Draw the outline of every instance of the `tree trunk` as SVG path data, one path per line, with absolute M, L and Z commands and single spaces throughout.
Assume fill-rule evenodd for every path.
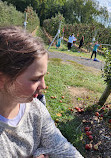
M 99 100 L 98 104 L 102 106 L 103 106 L 111 92 L 111 85 L 109 84 L 108 83 L 102 95 Z

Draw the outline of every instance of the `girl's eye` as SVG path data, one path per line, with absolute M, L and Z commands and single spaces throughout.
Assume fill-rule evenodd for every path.
M 31 81 L 33 82 L 38 82 L 40 80 L 38 79 L 34 80 Z

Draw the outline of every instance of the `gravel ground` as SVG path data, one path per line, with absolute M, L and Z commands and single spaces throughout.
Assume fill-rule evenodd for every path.
M 104 62 L 100 61 L 99 62 L 95 61 L 92 60 L 94 59 L 90 59 L 81 57 L 74 56 L 59 52 L 49 52 L 49 58 L 59 58 L 63 60 L 64 61 L 65 61 L 69 60 L 74 61 L 82 65 L 85 65 L 86 66 L 95 68 L 99 70 L 103 69 L 104 65 Z

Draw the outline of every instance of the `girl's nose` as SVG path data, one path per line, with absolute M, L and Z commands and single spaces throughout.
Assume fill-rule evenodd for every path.
M 39 89 L 45 89 L 46 85 L 45 84 L 44 76 L 40 81 L 38 88 Z

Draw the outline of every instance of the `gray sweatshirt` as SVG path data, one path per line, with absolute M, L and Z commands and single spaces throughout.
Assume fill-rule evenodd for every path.
M 46 108 L 38 99 L 34 99 L 31 103 L 26 103 L 26 107 L 25 112 L 22 118 L 16 127 L 11 126 L 3 122 L 0 122 L 0 158 L 22 158 L 35 157 L 40 155 L 41 154 L 47 154 L 52 158 L 83 158 L 80 153 L 76 150 L 76 148 L 71 145 L 56 127 L 54 122 L 51 118 L 50 114 Z

